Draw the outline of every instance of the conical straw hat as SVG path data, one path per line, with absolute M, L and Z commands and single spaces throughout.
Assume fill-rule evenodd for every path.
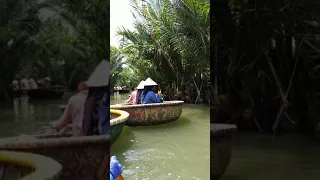
M 150 78 L 147 78 L 144 83 L 144 86 L 152 86 L 159 85 Z
M 141 89 L 139 90 L 144 89 L 144 81 L 142 80 L 137 87 L 137 89 Z
M 110 68 L 110 64 L 108 61 L 104 60 L 102 60 L 102 61 L 96 68 L 90 76 L 86 83 L 89 87 L 99 87 L 108 86 L 109 84 Z

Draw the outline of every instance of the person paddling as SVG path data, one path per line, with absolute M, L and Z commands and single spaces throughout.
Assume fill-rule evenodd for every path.
M 142 104 L 160 103 L 162 102 L 161 92 L 159 90 L 157 93 L 157 88 L 158 84 L 154 82 L 151 78 L 148 78 L 144 83 L 144 90 L 142 100 Z

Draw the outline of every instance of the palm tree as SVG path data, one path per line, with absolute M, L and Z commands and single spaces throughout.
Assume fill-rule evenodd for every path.
M 64 24 L 70 28 L 71 34 L 78 38 L 80 42 L 88 47 L 85 48 L 88 48 L 90 53 L 90 60 L 94 67 L 103 59 L 109 60 L 109 27 L 110 29 L 109 20 L 109 1 L 99 0 L 83 0 L 79 1 L 73 0 L 69 1 L 59 0 L 52 0 L 47 3 L 52 7 L 50 8 L 58 14 L 56 16 L 63 21 Z
M 315 65 L 315 61 L 319 56 L 319 49 L 316 48 L 319 41 L 318 35 L 319 33 L 319 3 L 308 1 L 279 1 L 275 2 L 268 1 L 258 2 L 249 0 L 247 1 L 214 1 L 212 12 L 214 16 L 212 21 L 213 35 L 212 48 L 215 54 L 213 79 L 215 79 L 215 101 L 219 100 L 218 94 L 227 94 L 231 107 L 235 112 L 248 109 L 252 118 L 260 130 L 276 131 L 281 123 L 281 119 L 285 119 L 301 125 L 309 123 L 305 119 L 308 107 L 306 97 L 311 91 L 310 74 Z
M 117 80 L 121 79 L 119 77 L 123 69 L 124 61 L 123 61 L 124 56 L 122 54 L 116 47 L 112 46 L 110 48 L 110 88 L 112 88 L 111 91 L 113 91 L 113 88 L 116 84 Z
M 61 84 L 66 83 L 71 89 L 80 81 L 87 78 L 91 71 L 90 66 L 92 66 L 90 63 L 90 54 L 88 50 L 87 45 L 82 43 L 81 38 L 76 37 L 71 35 L 65 27 L 57 22 L 53 22 L 49 21 L 44 23 L 40 29 L 39 33 L 31 38 L 33 52 L 35 52 L 32 57 L 29 57 L 29 60 L 25 62 L 23 68 L 21 68 L 18 75 L 33 74 L 33 78 L 37 78 L 48 76 L 52 78 L 53 82 Z
M 19 66 L 26 56 L 30 55 L 32 53 L 28 49 L 31 37 L 37 33 L 41 24 L 38 15 L 41 5 L 37 5 L 33 4 L 28 1 L 10 0 L 4 0 L 0 2 L 0 65 L 0 101 L 11 99 L 11 90 L 10 85 Z
M 121 45 L 121 47 L 127 56 L 128 62 L 142 71 L 144 75 L 153 77 L 156 81 L 161 82 L 161 87 L 171 94 L 172 98 L 177 98 L 173 96 L 179 94 L 188 101 L 196 102 L 201 101 L 202 93 L 208 95 L 204 90 L 205 84 L 209 84 L 209 68 L 210 62 L 209 58 L 210 52 L 209 44 L 210 40 L 210 32 L 209 3 L 203 0 L 192 1 L 182 0 L 171 1 L 167 0 L 162 1 L 158 0 L 152 0 L 145 6 L 140 6 L 137 0 L 133 2 L 135 21 L 135 31 L 131 31 L 124 28 L 117 33 L 125 38 Z

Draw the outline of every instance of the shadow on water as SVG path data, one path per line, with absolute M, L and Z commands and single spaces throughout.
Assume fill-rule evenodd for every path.
M 238 132 L 233 141 L 232 157 L 230 164 L 221 180 L 236 180 L 240 179 L 253 180 L 311 180 L 317 180 L 320 176 L 320 144 L 308 136 L 296 133 L 288 133 L 285 135 L 277 137 L 273 140 L 272 136 L 255 133 L 248 133 Z

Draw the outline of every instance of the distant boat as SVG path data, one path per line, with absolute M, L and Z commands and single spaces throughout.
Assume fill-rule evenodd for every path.
M 128 93 L 130 92 L 130 88 L 129 88 L 125 86 L 124 86 L 119 90 L 119 94 Z
M 127 121 L 126 121 L 125 125 L 132 126 L 146 126 L 151 125 L 162 124 L 175 121 L 181 116 L 182 112 L 182 106 L 184 103 L 184 101 L 165 101 L 162 103 L 145 104 L 129 105 L 112 105 L 111 104 L 110 109 L 122 110 L 128 112 L 130 115 Z
M 130 89 L 122 89 L 118 90 L 119 92 L 119 94 L 129 93 L 130 91 Z
M 114 87 L 114 92 L 119 92 L 119 94 L 129 93 L 130 92 L 130 88 L 129 88 L 125 86 L 121 87 L 117 86 L 118 87 Z
M 50 88 L 45 88 L 31 89 L 27 90 L 27 95 L 31 98 L 35 99 L 46 98 L 58 98 L 63 96 L 65 91 L 65 88 L 62 86 L 57 85 Z

